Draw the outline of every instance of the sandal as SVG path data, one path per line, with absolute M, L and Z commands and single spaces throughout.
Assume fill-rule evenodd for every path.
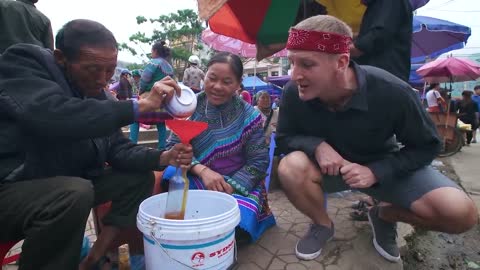
M 379 202 L 379 201 L 370 197 L 357 201 L 355 201 L 351 206 L 352 209 L 358 210 L 365 209 L 369 207 L 377 205 Z M 373 205 L 372 203 L 371 201 L 373 201 Z
M 367 208 L 368 206 L 372 206 L 367 202 L 362 200 L 358 201 L 355 201 L 351 206 L 351 208 L 355 210 L 359 210 Z
M 355 210 L 349 214 L 352 220 L 359 221 L 368 221 L 368 210 L 366 207 L 365 209 L 357 210 Z

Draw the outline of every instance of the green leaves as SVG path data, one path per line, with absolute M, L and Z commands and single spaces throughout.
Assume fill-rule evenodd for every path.
M 127 50 L 134 55 L 138 54 L 135 48 L 140 46 L 151 45 L 158 41 L 165 40 L 169 40 L 169 46 L 172 50 L 172 61 L 179 74 L 183 74 L 183 69 L 185 68 L 189 56 L 203 49 L 203 45 L 199 43 L 201 34 L 204 28 L 195 11 L 191 9 L 185 9 L 166 15 L 162 15 L 156 18 L 147 18 L 141 15 L 136 17 L 137 24 L 141 25 L 149 23 L 154 27 L 152 34 L 150 35 L 140 31 L 130 36 L 129 40 L 129 44 L 125 43 L 119 43 L 119 50 Z

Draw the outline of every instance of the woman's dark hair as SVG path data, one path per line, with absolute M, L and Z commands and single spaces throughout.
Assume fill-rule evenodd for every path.
M 240 58 L 238 56 L 231 53 L 225 52 L 220 52 L 216 54 L 210 59 L 210 60 L 207 65 L 207 69 L 208 68 L 214 64 L 219 63 L 225 63 L 229 65 L 238 81 L 241 83 L 242 82 L 243 70 L 243 65 Z
M 466 91 L 462 91 L 462 96 L 466 97 L 471 98 L 473 94 L 473 92 L 468 90 L 464 90 Z
M 83 19 L 76 19 L 78 20 L 73 20 L 67 23 L 57 32 L 55 43 L 55 47 L 63 52 L 64 56 L 69 60 L 76 60 L 79 54 L 81 48 L 86 46 L 88 47 L 103 48 L 110 47 L 114 49 L 118 49 L 117 42 L 112 32 L 103 25 L 95 21 Z
M 434 89 L 435 87 L 439 86 L 439 83 L 431 83 L 428 88 L 428 90 Z
M 166 43 L 165 41 L 158 41 L 160 42 L 156 42 L 152 47 L 152 50 L 157 52 L 158 56 L 162 58 L 169 59 L 171 56 L 171 50 L 166 45 L 165 47 Z

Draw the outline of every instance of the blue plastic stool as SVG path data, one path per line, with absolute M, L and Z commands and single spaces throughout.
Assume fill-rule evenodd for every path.
M 88 238 L 86 237 L 84 237 L 81 250 L 81 256 L 80 256 L 82 259 L 86 257 L 88 255 L 90 248 L 90 242 Z
M 273 165 L 274 155 L 276 146 L 275 137 L 276 133 L 272 132 L 270 139 L 269 152 L 269 159 L 270 157 L 269 165 L 267 171 L 267 175 L 265 179 L 265 183 L 267 194 L 269 190 L 269 186 L 271 179 L 271 172 Z M 328 193 L 324 192 L 324 207 L 326 210 L 328 205 L 327 202 Z M 280 158 L 281 158 L 285 155 L 281 153 Z

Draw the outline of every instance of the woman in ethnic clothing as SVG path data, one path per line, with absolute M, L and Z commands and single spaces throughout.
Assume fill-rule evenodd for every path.
M 204 91 L 198 95 L 196 112 L 192 115 L 191 120 L 207 122 L 209 128 L 191 141 L 194 151 L 194 160 L 188 174 L 191 189 L 205 189 L 232 194 L 237 200 L 240 206 L 241 216 L 240 228 L 249 233 L 252 241 L 256 241 L 264 231 L 275 224 L 275 220 L 268 206 L 267 195 L 264 181 L 269 161 L 268 151 L 263 132 L 263 122 L 260 113 L 241 99 L 236 93 L 240 87 L 243 71 L 243 67 L 239 57 L 229 53 L 221 52 L 212 57 L 208 65 L 208 70 L 205 78 Z M 169 179 L 174 175 L 175 169 L 171 167 L 165 170 L 164 179 Z M 168 145 L 174 145 L 179 139 L 173 135 Z
M 257 94 L 257 104 L 254 108 L 258 110 L 261 114 L 263 122 L 263 127 L 267 143 L 270 144 L 271 134 L 276 131 L 276 128 L 278 120 L 278 116 L 279 112 L 278 108 L 272 110 L 272 105 L 271 98 L 270 94 L 266 91 L 259 91 Z
M 143 70 L 140 80 L 139 98 L 144 98 L 149 94 L 151 89 L 156 82 L 161 80 L 167 76 L 174 77 L 174 70 L 170 63 L 171 55 L 171 50 L 166 46 L 164 40 L 156 43 L 152 46 L 151 53 L 152 58 Z M 144 116 L 137 122 L 130 125 L 130 140 L 136 143 L 138 142 L 139 126 L 139 122 L 148 125 L 156 125 L 158 134 L 158 149 L 165 149 L 166 133 L 165 120 L 172 118 L 166 111 L 157 111 Z

